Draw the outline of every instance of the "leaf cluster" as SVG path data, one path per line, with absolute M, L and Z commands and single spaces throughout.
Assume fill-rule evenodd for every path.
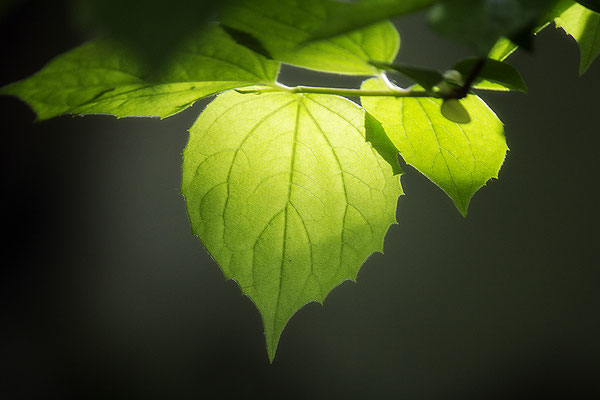
M 531 48 L 531 37 L 552 21 L 580 43 L 582 74 L 600 52 L 600 15 L 595 1 L 507 0 L 364 0 L 348 2 L 329 0 L 228 0 L 216 6 L 200 1 L 204 14 L 198 21 L 183 17 L 181 26 L 152 50 L 145 48 L 149 41 L 132 33 L 133 12 L 123 5 L 116 15 L 105 12 L 114 2 L 84 1 L 96 21 L 109 28 L 113 36 L 89 42 L 55 58 L 33 76 L 1 88 L 0 93 L 18 97 L 32 107 L 39 121 L 65 114 L 110 114 L 119 117 L 143 116 L 165 118 L 182 111 L 204 97 L 216 95 L 191 127 L 189 141 L 183 155 L 182 190 L 193 230 L 228 278 L 234 279 L 262 314 L 269 358 L 273 360 L 282 330 L 296 311 L 309 301 L 323 302 L 331 290 L 345 280 L 355 280 L 362 263 L 375 251 L 382 251 L 386 231 L 395 221 L 396 202 L 402 191 L 398 155 L 444 191 L 465 216 L 473 194 L 498 174 L 508 151 L 502 122 L 477 94 L 477 90 L 527 91 L 520 73 L 504 61 L 519 46 Z M 401 37 L 389 19 L 424 9 L 428 9 L 432 29 L 473 48 L 474 56 L 454 63 L 446 72 L 396 62 Z M 277 79 L 282 62 L 317 71 L 366 77 L 360 88 L 287 87 Z M 175 15 L 160 6 L 164 2 L 150 2 L 141 17 L 147 25 L 159 11 L 168 19 L 191 10 L 175 5 Z M 157 49 L 170 49 L 164 62 L 154 64 L 148 54 Z M 407 89 L 393 83 L 395 73 L 415 83 Z M 358 97 L 359 104 L 345 97 Z

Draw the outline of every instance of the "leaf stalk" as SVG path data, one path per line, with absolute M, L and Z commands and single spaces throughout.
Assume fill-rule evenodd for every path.
M 376 96 L 391 97 L 415 97 L 444 98 L 448 98 L 448 95 L 440 93 L 430 92 L 422 90 L 414 90 L 398 88 L 397 89 L 389 88 L 381 90 L 370 90 L 343 88 L 300 86 L 289 87 L 278 83 L 276 86 L 256 86 L 236 89 L 237 92 L 244 94 L 252 93 L 257 94 L 273 92 L 282 92 L 306 94 L 327 94 L 351 97 Z

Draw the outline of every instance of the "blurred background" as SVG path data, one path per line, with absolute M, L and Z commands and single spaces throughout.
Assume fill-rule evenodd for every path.
M 386 236 L 385 255 L 375 254 L 362 267 L 357 284 L 346 282 L 332 292 L 323 305 L 310 304 L 296 314 L 284 332 L 274 364 L 268 362 L 259 314 L 233 281 L 227 281 L 189 227 L 183 197 L 179 194 L 181 157 L 190 125 L 207 101 L 166 120 L 104 117 L 62 117 L 37 124 L 27 106 L 14 98 L 0 97 L 4 231 L 2 272 L 0 280 L 0 399 L 143 399 L 156 398 L 251 397 L 296 399 L 321 398 L 484 399 L 529 398 L 600 399 L 600 284 L 597 177 L 600 62 L 596 62 L 583 77 L 578 78 L 578 47 L 564 32 L 547 27 L 535 41 L 535 54 L 519 52 L 509 59 L 524 75 L 530 94 L 482 93 L 504 123 L 510 150 L 498 181 L 492 181 L 474 196 L 467 219 L 462 218 L 447 196 L 409 166 L 402 180 L 406 195 L 399 200 L 398 222 Z M 69 1 L 21 1 L 5 12 L 0 21 L 0 86 L 39 70 L 50 58 L 88 39 L 91 31 Z M 396 20 L 402 39 L 399 62 L 446 69 L 470 51 L 430 33 L 423 13 Z M 359 81 L 285 68 L 280 79 L 286 83 L 357 85 Z

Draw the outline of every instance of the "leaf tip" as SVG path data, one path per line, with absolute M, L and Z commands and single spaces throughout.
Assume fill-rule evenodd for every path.
M 281 333 L 277 335 L 269 329 L 265 329 L 266 348 L 269 361 L 269 364 L 273 364 L 277 351 L 279 340 Z

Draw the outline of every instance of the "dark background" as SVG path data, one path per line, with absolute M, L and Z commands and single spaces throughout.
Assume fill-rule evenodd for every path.
M 598 258 L 598 95 L 600 91 L 600 61 L 579 79 L 576 42 L 550 27 L 539 35 L 534 55 L 520 53 L 510 59 L 522 71 L 530 90 L 529 95 L 496 93 L 483 96 L 504 122 L 510 150 L 499 178 L 476 194 L 467 219 L 461 217 L 445 194 L 409 167 L 402 181 L 406 194 L 399 200 L 398 225 L 391 228 L 386 239 L 385 256 L 376 253 L 363 265 L 357 284 L 346 282 L 329 295 L 323 307 L 312 303 L 297 313 L 283 333 L 275 363 L 269 366 L 258 312 L 232 281 L 227 281 L 190 230 L 183 198 L 179 193 L 181 156 L 189 127 L 206 101 L 168 120 L 62 117 L 36 124 L 31 110 L 14 98 L 0 97 L 2 148 L 3 265 L 0 280 L 0 399 L 118 399 L 231 397 L 298 398 L 506 399 L 513 398 L 600 399 L 600 278 Z M 68 2 L 29 1 L 17 6 L 0 21 L 0 86 L 26 76 L 41 68 L 52 57 L 82 42 L 89 33 L 74 19 Z M 397 21 L 403 41 L 399 57 L 403 62 L 445 68 L 469 52 L 427 31 L 422 14 Z M 355 79 L 320 78 L 286 68 L 281 79 L 287 83 L 357 84 Z

